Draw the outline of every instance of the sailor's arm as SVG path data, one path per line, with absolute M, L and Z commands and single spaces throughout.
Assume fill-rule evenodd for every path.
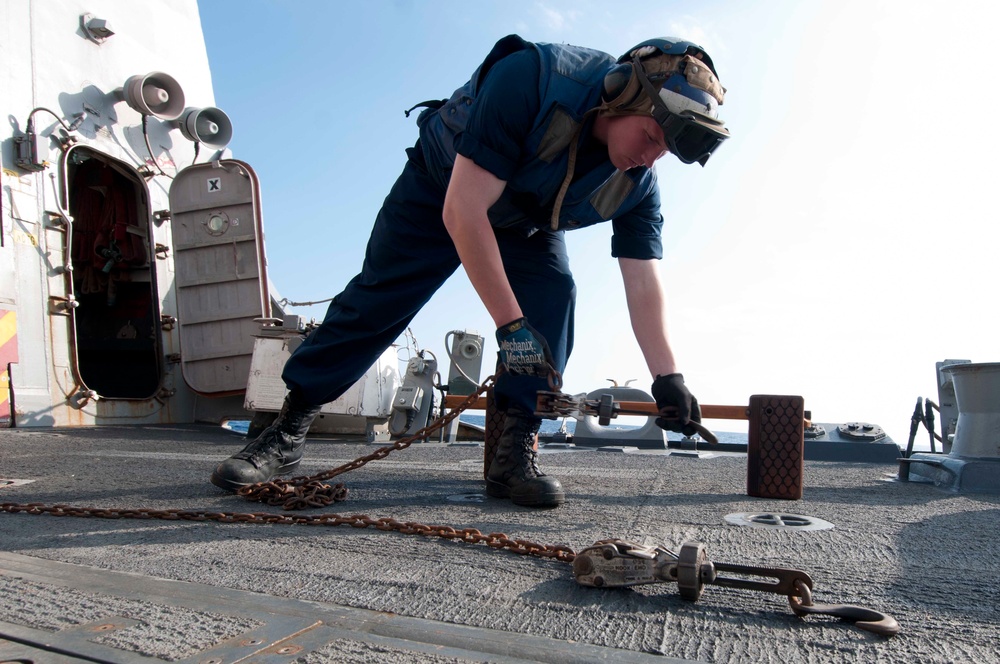
M 619 258 L 620 269 L 622 274 L 631 323 L 634 334 L 652 376 L 673 374 L 677 372 L 676 363 L 669 341 L 667 331 L 665 297 L 658 269 L 658 261 L 626 258 Z
M 469 279 L 496 325 L 500 327 L 523 316 L 505 273 L 493 229 L 489 222 L 487 211 L 498 200 L 507 183 L 463 156 L 457 154 L 444 204 L 443 218 Z
M 690 435 L 697 432 L 691 421 L 700 422 L 701 418 L 697 401 L 685 386 L 683 377 L 678 371 L 667 333 L 665 297 L 656 261 L 624 258 L 619 258 L 633 330 L 653 378 L 652 394 L 662 415 L 655 423 L 662 428 Z

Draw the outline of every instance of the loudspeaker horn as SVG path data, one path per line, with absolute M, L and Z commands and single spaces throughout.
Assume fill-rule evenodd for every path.
M 185 107 L 184 93 L 178 82 L 168 74 L 161 72 L 151 72 L 144 75 L 133 75 L 126 80 L 121 92 L 122 98 L 127 102 L 129 106 L 143 115 L 151 115 L 164 120 L 175 120 L 181 115 Z
M 202 143 L 210 148 L 217 149 L 223 148 L 231 141 L 233 130 L 232 124 L 227 114 L 219 108 L 213 107 L 203 108 L 186 108 L 181 118 L 178 122 L 182 134 L 189 140 Z

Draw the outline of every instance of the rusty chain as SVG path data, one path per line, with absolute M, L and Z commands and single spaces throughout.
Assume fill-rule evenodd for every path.
M 474 528 L 458 529 L 443 525 L 428 525 L 417 522 L 401 522 L 391 517 L 375 518 L 363 514 L 345 515 L 330 513 L 312 515 L 224 512 L 170 509 L 163 510 L 81 507 L 35 503 L 0 503 L 0 512 L 66 517 L 117 519 L 149 519 L 204 522 L 328 526 L 347 525 L 356 528 L 366 528 L 461 541 L 470 544 L 484 544 L 490 548 L 507 550 L 513 553 L 551 559 L 571 563 L 577 555 L 569 546 L 540 544 L 524 539 L 513 539 L 502 533 L 484 534 Z M 275 480 L 242 488 L 238 493 L 246 499 L 281 507 L 287 511 L 326 506 L 346 499 L 348 492 L 343 483 L 332 486 L 324 483 L 329 479 L 364 466 L 370 461 L 382 459 L 394 451 L 405 449 L 418 440 L 424 439 L 447 425 L 477 401 L 494 383 L 494 376 L 490 376 L 456 408 L 415 433 L 341 466 L 312 476 L 299 476 L 284 480 Z
M 564 562 L 572 562 L 576 554 L 571 547 L 559 545 L 545 545 L 522 539 L 513 539 L 502 533 L 484 534 L 473 528 L 458 529 L 442 525 L 427 525 L 416 522 L 401 522 L 390 517 L 376 518 L 361 514 L 345 515 L 330 513 L 315 515 L 217 512 L 169 509 L 165 510 L 76 507 L 68 505 L 46 505 L 39 503 L 18 504 L 1 503 L 0 512 L 90 518 L 119 519 L 151 519 L 205 522 L 327 526 L 347 525 L 356 528 L 374 528 L 384 531 L 394 531 L 403 534 L 436 537 L 473 544 L 484 544 L 490 548 L 505 549 L 514 553 L 558 560 Z
M 361 529 L 373 527 L 377 530 L 440 538 L 472 544 L 483 544 L 494 549 L 502 549 L 517 554 L 573 563 L 579 555 L 570 546 L 541 544 L 523 539 L 513 539 L 502 533 L 484 534 L 476 528 L 457 529 L 446 525 L 429 525 L 413 521 L 401 522 L 391 517 L 373 518 L 365 514 L 343 515 L 329 512 L 315 515 L 225 512 L 171 509 L 166 510 L 82 507 L 59 504 L 50 506 L 40 503 L 0 503 L 0 512 L 65 517 L 178 521 L 323 526 L 348 526 Z M 424 439 L 447 425 L 472 405 L 494 384 L 495 376 L 490 376 L 456 408 L 413 434 L 339 467 L 310 476 L 302 476 L 256 484 L 239 490 L 238 494 L 249 500 L 282 507 L 286 511 L 325 506 L 346 499 L 348 492 L 344 484 L 328 485 L 327 480 L 388 456 L 393 451 L 405 449 L 418 440 Z M 877 611 L 852 605 L 814 604 L 809 585 L 797 582 L 793 590 L 787 593 L 792 612 L 801 617 L 813 613 L 836 616 L 856 622 L 858 627 L 886 636 L 897 634 L 900 628 L 894 619 Z M 550 377 L 550 387 L 557 391 L 561 384 L 561 377 Z M 717 564 L 718 569 L 733 568 L 750 569 L 743 566 Z M 598 544 L 618 540 L 601 540 Z
M 434 433 L 446 426 L 472 405 L 493 386 L 495 376 L 490 376 L 457 407 L 413 434 L 340 466 L 311 476 L 297 476 L 286 480 L 276 479 L 243 487 L 236 493 L 251 502 L 259 502 L 289 510 L 325 507 L 331 503 L 346 500 L 349 491 L 343 484 L 329 485 L 324 482 L 339 475 L 359 468 L 371 461 L 383 459 L 394 451 L 406 449 L 414 442 L 428 438 Z

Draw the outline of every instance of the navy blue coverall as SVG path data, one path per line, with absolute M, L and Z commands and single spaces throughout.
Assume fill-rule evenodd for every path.
M 619 173 L 609 161 L 606 147 L 589 135 L 593 117 L 585 113 L 599 104 L 602 78 L 615 62 L 609 54 L 566 45 L 532 44 L 512 35 L 499 41 L 470 81 L 441 106 L 428 108 L 419 116 L 420 139 L 407 153 L 408 161 L 376 217 L 361 271 L 331 303 L 323 321 L 295 351 L 281 374 L 288 387 L 307 403 L 318 405 L 336 399 L 364 374 L 386 348 L 402 334 L 409 322 L 461 263 L 443 222 L 442 211 L 452 164 L 457 152 L 508 183 L 502 197 L 489 211 L 507 277 L 524 315 L 549 344 L 557 371 L 562 372 L 572 350 L 575 291 L 563 231 L 613 219 L 612 256 L 654 260 L 661 257 L 659 195 L 654 171 L 643 167 Z M 494 394 L 501 411 L 514 407 L 528 413 L 534 412 L 537 391 L 550 389 L 545 379 L 502 373 L 497 380 Z M 567 172 L 569 142 L 579 144 L 574 175 L 559 216 L 559 230 L 549 228 L 555 195 Z

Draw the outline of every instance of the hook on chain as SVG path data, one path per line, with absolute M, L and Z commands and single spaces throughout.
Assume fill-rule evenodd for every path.
M 841 618 L 852 622 L 860 629 L 888 637 L 898 634 L 900 630 L 898 622 L 892 617 L 876 610 L 854 605 L 813 603 L 811 588 L 800 582 L 795 582 L 795 592 L 788 595 L 790 607 L 795 614 L 800 617 L 810 614 L 828 615 Z

